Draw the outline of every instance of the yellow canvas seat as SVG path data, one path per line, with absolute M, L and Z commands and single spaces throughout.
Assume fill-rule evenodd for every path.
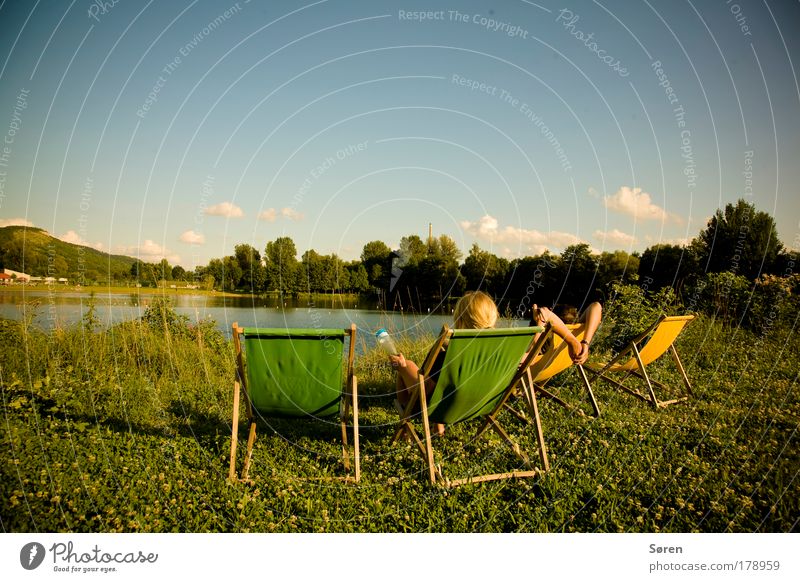
M 587 368 L 598 377 L 643 400 L 648 401 L 656 408 L 687 400 L 692 393 L 691 385 L 678 355 L 674 343 L 686 325 L 696 317 L 694 315 L 678 316 L 662 316 L 644 332 L 635 338 L 609 362 L 602 366 L 587 364 Z M 664 384 L 652 379 L 645 368 L 668 351 L 670 352 L 686 388 L 686 395 L 669 400 L 659 401 L 654 390 L 654 385 L 665 390 L 670 390 Z M 635 376 L 644 381 L 649 393 L 649 398 L 641 393 L 624 385 L 624 381 L 631 375 Z M 609 376 L 620 373 L 624 375 L 621 381 L 614 380 Z
M 570 368 L 573 364 L 568 348 L 568 344 L 549 327 L 545 332 L 552 340 L 552 345 L 532 363 L 529 369 L 529 373 L 524 381 L 533 387 L 535 391 L 543 396 L 551 399 L 569 410 L 574 409 L 566 401 L 544 387 L 552 378 Z M 575 366 L 587 391 L 595 418 L 601 414 L 583 365 L 579 364 Z M 585 332 L 585 324 L 570 324 L 566 326 L 579 342 L 584 339 Z M 578 409 L 581 414 L 584 412 Z

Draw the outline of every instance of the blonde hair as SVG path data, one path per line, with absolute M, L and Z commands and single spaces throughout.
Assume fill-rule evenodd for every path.
M 498 310 L 493 300 L 486 294 L 480 291 L 467 292 L 457 303 L 454 310 L 454 324 L 455 328 L 466 329 L 485 329 L 494 327 L 499 316 Z

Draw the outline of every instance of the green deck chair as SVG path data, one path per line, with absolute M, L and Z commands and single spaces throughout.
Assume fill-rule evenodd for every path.
M 685 401 L 692 395 L 692 388 L 689 379 L 681 362 L 674 344 L 684 327 L 694 319 L 695 315 L 677 316 L 662 315 L 644 332 L 629 342 L 627 346 L 605 365 L 587 365 L 587 369 L 601 379 L 642 400 L 650 402 L 654 408 L 658 408 Z M 682 378 L 687 394 L 674 399 L 659 401 L 653 386 L 657 386 L 663 390 L 670 390 L 664 384 L 653 379 L 647 372 L 646 367 L 666 353 L 669 350 L 674 362 Z M 649 397 L 624 385 L 624 381 L 631 375 L 641 378 L 648 390 Z M 609 376 L 619 373 L 625 374 L 620 382 Z
M 435 462 L 431 441 L 430 423 L 452 424 L 480 418 L 484 421 L 475 435 L 478 439 L 490 426 L 526 464 L 531 465 L 528 457 L 501 426 L 496 418 L 527 371 L 530 364 L 541 348 L 543 338 L 535 343 L 535 335 L 545 329 L 538 327 L 473 330 L 452 329 L 445 325 L 420 370 L 417 384 L 411 388 L 411 397 L 404 410 L 397 404 L 401 417 L 400 423 L 392 440 L 393 444 L 404 436 L 414 441 L 427 464 L 430 481 L 434 485 L 438 479 L 448 486 L 502 479 L 536 476 L 540 471 L 534 470 L 482 475 L 454 480 L 445 479 Z M 541 462 L 545 472 L 549 467 L 535 395 L 530 393 L 527 398 L 535 424 Z M 429 375 L 437 357 L 443 349 L 445 354 L 436 386 L 428 403 L 424 395 L 425 378 Z M 414 410 L 419 402 L 424 438 L 420 438 L 413 426 Z
M 356 327 L 353 323 L 349 329 L 276 329 L 242 328 L 233 322 L 233 330 L 237 367 L 234 385 L 233 414 L 229 479 L 236 480 L 236 458 L 240 386 L 244 391 L 249 423 L 247 450 L 241 481 L 247 481 L 255 438 L 257 417 L 290 417 L 310 419 L 333 416 L 339 412 L 341 427 L 343 461 L 348 480 L 360 481 L 360 471 L 357 390 L 357 379 L 353 372 Z M 352 476 L 348 449 L 347 422 L 352 411 L 354 470 Z M 342 369 L 345 337 L 350 337 L 344 390 Z

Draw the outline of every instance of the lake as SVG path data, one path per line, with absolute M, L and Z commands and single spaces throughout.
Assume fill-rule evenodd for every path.
M 452 308 L 422 313 L 414 311 L 384 311 L 374 302 L 351 296 L 328 296 L 285 299 L 243 296 L 227 297 L 208 295 L 167 294 L 177 313 L 187 316 L 191 322 L 207 319 L 214 320 L 220 330 L 230 337 L 232 323 L 236 322 L 243 327 L 308 327 L 345 328 L 354 322 L 361 333 L 371 334 L 381 327 L 387 328 L 391 333 L 415 338 L 422 334 L 437 334 L 444 323 L 452 325 Z M 49 292 L 45 290 L 27 290 L 23 293 L 17 290 L 1 290 L 0 295 L 0 318 L 22 320 L 24 301 L 40 303 L 34 323 L 46 330 L 58 325 L 65 326 L 78 322 L 88 310 L 90 295 L 79 292 Z M 97 318 L 106 326 L 141 317 L 147 308 L 160 294 L 108 293 L 94 295 Z M 526 325 L 525 321 L 502 320 L 498 325 Z

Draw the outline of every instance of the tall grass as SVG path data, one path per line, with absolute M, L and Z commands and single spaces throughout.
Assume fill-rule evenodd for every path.
M 771 531 L 797 530 L 800 491 L 797 429 L 800 416 L 796 365 L 800 344 L 792 326 L 782 324 L 762 334 L 724 326 L 713 319 L 701 318 L 686 329 L 677 343 L 696 393 L 688 403 L 657 411 L 602 383 L 593 384 L 603 415 L 595 420 L 539 400 L 552 470 L 538 479 L 491 483 L 450 490 L 427 486 L 421 458 L 409 443 L 389 446 L 397 416 L 392 407 L 395 379 L 382 354 L 366 345 L 355 363 L 359 379 L 363 481 L 357 486 L 304 478 L 341 475 L 336 422 L 260 420 L 251 473 L 256 485 L 227 483 L 234 361 L 231 344 L 209 324 L 194 326 L 159 303 L 141 319 L 101 331 L 89 315 L 78 325 L 46 333 L 32 327 L 30 317 L 20 322 L 0 321 L 0 377 L 4 413 L 0 435 L 0 518 L 4 531 Z M 475 423 L 450 426 L 446 437 L 436 441 L 437 459 L 448 476 L 524 468 L 496 436 L 474 442 Z M 571 402 L 585 405 L 585 395 L 573 371 L 558 377 L 552 388 Z M 537 443 L 529 427 L 509 416 L 505 425 L 535 460 Z M 421 362 L 433 337 L 412 341 L 398 338 L 406 356 Z M 653 369 L 654 376 L 675 387 L 681 383 L 666 358 Z M 592 357 L 601 362 L 608 354 L 594 349 Z

